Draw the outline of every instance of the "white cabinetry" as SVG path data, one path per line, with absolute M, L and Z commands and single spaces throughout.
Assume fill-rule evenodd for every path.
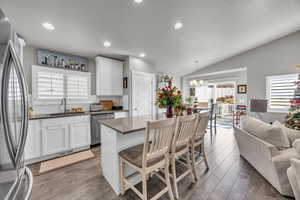
M 99 96 L 119 96 L 123 95 L 123 62 L 116 60 L 111 59 L 102 57 L 96 57 L 96 95 Z
M 28 126 L 28 131 L 27 138 L 25 146 L 24 154 L 25 156 L 25 160 L 28 160 L 36 158 L 41 156 L 42 155 L 41 142 L 41 134 L 40 121 L 38 120 L 30 120 Z
M 68 150 L 69 146 L 69 141 L 68 126 L 66 125 L 49 125 L 46 127 L 42 128 L 42 154 L 45 155 L 56 153 Z
M 128 112 L 115 112 L 114 115 L 115 120 L 116 119 L 120 118 L 124 118 L 128 116 Z
M 90 115 L 86 115 L 82 116 L 66 117 L 49 119 L 33 120 L 29 121 L 28 135 L 25 147 L 25 160 L 31 160 L 39 161 L 51 158 L 57 157 L 56 153 L 63 154 L 88 148 L 91 143 L 90 132 Z
M 90 122 L 89 118 L 85 118 L 80 121 L 81 122 L 71 124 L 70 129 L 70 144 L 71 148 L 76 148 L 84 146 L 89 145 L 91 144 L 90 123 Z

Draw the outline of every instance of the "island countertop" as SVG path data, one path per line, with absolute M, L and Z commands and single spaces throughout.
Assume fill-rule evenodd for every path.
M 140 116 L 130 117 L 115 119 L 99 120 L 98 122 L 123 134 L 126 134 L 142 130 L 146 129 L 146 122 L 148 121 L 165 119 L 166 118 L 165 115 L 161 114 L 156 114 L 158 115 L 146 115 Z

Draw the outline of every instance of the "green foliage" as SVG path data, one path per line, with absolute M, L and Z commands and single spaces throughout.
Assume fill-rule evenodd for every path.
M 170 106 L 172 107 L 181 106 L 182 104 L 182 98 L 181 91 L 176 88 L 175 86 L 170 85 L 166 87 L 161 89 L 160 89 L 157 91 L 156 104 L 159 108 L 166 108 Z

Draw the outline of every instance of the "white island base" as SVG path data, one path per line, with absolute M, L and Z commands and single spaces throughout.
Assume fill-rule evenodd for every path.
M 141 130 L 124 134 L 117 131 L 102 124 L 101 125 L 101 157 L 102 173 L 106 180 L 111 186 L 117 195 L 121 194 L 120 193 L 120 180 L 119 157 L 119 152 L 133 146 L 144 143 L 145 130 Z M 130 180 L 133 185 L 137 184 L 142 181 L 140 176 L 136 176 Z M 126 172 L 126 176 L 131 174 L 135 172 L 134 169 L 130 168 L 127 165 Z

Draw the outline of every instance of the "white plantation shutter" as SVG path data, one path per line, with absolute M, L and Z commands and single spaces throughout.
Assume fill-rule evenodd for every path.
M 293 99 L 295 92 L 295 81 L 298 80 L 298 74 L 291 74 L 293 75 L 272 76 L 267 77 L 267 97 L 269 101 L 269 109 L 278 110 L 288 110 L 290 106 L 290 100 Z
M 60 99 L 64 97 L 64 75 L 59 73 L 52 72 L 38 71 L 36 75 L 36 79 L 37 95 L 36 93 L 37 99 Z
M 60 69 L 51 68 L 39 66 L 32 66 L 32 84 L 33 104 L 58 104 L 62 98 L 68 98 L 68 102 L 77 103 L 84 103 L 90 101 L 90 82 L 91 74 L 87 72 L 79 72 Z
M 67 97 L 70 98 L 88 98 L 89 96 L 89 80 L 88 76 L 80 75 L 67 75 Z

